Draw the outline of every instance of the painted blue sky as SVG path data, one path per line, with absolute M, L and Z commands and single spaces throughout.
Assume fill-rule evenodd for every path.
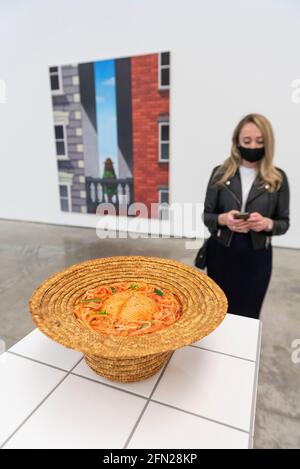
M 98 61 L 94 63 L 95 90 L 96 96 L 96 109 L 98 136 L 98 149 L 100 161 L 100 177 L 102 177 L 104 169 L 104 162 L 107 157 L 111 158 L 114 163 L 114 167 L 117 177 L 119 173 L 118 166 L 117 126 L 116 103 L 115 74 L 115 64 L 114 60 L 107 60 L 105 61 Z

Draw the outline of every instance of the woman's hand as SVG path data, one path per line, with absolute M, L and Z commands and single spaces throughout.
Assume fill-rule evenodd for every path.
M 228 227 L 231 231 L 243 233 L 247 233 L 249 230 L 248 221 L 233 218 L 235 213 L 237 214 L 241 212 L 235 210 L 231 210 L 231 211 L 223 213 L 218 216 L 218 222 L 220 225 L 224 225 Z
M 264 217 L 259 213 L 257 212 L 252 212 L 249 217 L 247 221 L 249 229 L 257 232 L 264 231 L 271 231 L 273 227 L 273 222 L 270 218 Z

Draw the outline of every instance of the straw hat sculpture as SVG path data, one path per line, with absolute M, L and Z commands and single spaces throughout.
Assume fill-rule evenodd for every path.
M 116 256 L 91 260 L 77 264 L 57 273 L 42 283 L 34 292 L 29 301 L 29 305 L 33 320 L 38 328 L 48 337 L 69 348 L 82 352 L 87 363 L 96 373 L 110 380 L 125 382 L 144 380 L 158 372 L 175 350 L 197 341 L 211 333 L 222 321 L 226 315 L 228 303 L 225 294 L 214 281 L 198 269 L 173 260 L 156 257 L 130 256 Z M 138 335 L 112 335 L 94 330 L 78 320 L 74 311 L 79 302 L 90 301 L 81 299 L 86 297 L 86 292 L 99 287 L 117 284 L 121 282 L 128 282 L 155 285 L 158 293 L 163 294 L 159 289 L 169 292 L 180 306 L 180 317 L 172 324 L 159 330 Z M 106 310 L 98 313 L 107 315 L 113 311 L 114 305 L 107 303 Z M 150 311 L 153 300 L 148 299 L 143 304 L 144 311 Z M 142 297 L 135 294 L 131 302 Z

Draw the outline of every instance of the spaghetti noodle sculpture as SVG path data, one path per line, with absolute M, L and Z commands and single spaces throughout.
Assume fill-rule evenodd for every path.
M 133 336 L 157 331 L 166 327 L 177 321 L 181 315 L 181 306 L 175 295 L 169 291 L 147 283 L 141 283 L 124 282 L 101 286 L 89 290 L 79 299 L 75 305 L 75 316 L 82 324 L 96 331 L 110 335 Z

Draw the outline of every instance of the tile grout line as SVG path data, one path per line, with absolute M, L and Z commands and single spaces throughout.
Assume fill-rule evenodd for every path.
M 254 437 L 254 431 L 255 419 L 256 409 L 257 391 L 259 371 L 260 359 L 261 348 L 262 334 L 262 322 L 260 319 L 259 330 L 259 334 L 257 343 L 256 356 L 256 362 L 254 380 L 252 394 L 252 401 L 251 410 L 250 425 L 249 440 L 248 445 L 249 449 L 252 448 L 252 440 Z
M 20 429 L 32 416 L 42 405 L 50 396 L 61 384 L 71 373 L 72 370 L 79 364 L 82 359 L 82 356 L 79 361 L 67 372 L 65 371 L 67 370 L 62 370 L 67 373 L 66 374 L 57 384 L 43 399 L 23 421 L 5 441 L 0 445 L 0 449 L 3 449 L 4 447 L 9 441 Z
M 153 402 L 181 412 L 190 415 L 218 424 L 240 432 L 245 433 L 248 435 L 249 433 L 248 431 L 238 427 L 236 427 L 214 419 L 189 411 L 186 410 L 158 400 L 151 399 L 151 402 Z
M 124 389 L 121 388 L 116 385 L 111 384 L 100 381 L 95 378 L 95 379 L 82 375 L 81 375 L 77 373 L 71 372 L 72 376 L 75 376 L 93 382 L 97 384 L 103 385 L 112 389 L 114 389 L 137 397 L 141 398 L 145 400 L 149 399 L 147 397 L 137 393 Z
M 48 364 L 50 363 L 43 362 L 39 360 L 14 352 L 10 351 L 5 352 L 15 356 L 26 359 L 33 362 L 47 366 L 51 368 L 56 369 L 60 371 L 68 372 L 68 370 L 54 365 Z M 78 364 L 77 362 L 75 366 L 79 365 Z M 82 356 L 81 359 L 83 358 Z
M 161 378 L 165 371 L 163 371 L 158 380 L 154 388 L 149 397 L 144 396 L 141 394 L 135 393 L 111 384 L 99 381 L 95 379 L 82 375 L 72 372 L 70 373 L 74 376 L 88 380 L 97 384 L 103 385 L 108 387 L 134 396 L 152 402 L 159 404 L 163 406 L 169 407 L 184 413 L 191 415 L 222 425 L 247 434 L 250 433 L 246 430 L 221 422 L 217 420 L 211 419 L 200 414 L 195 413 L 191 412 L 179 407 L 173 406 L 164 402 L 157 400 L 151 398 Z
M 168 360 L 161 373 L 148 398 L 141 412 L 126 441 L 125 444 L 122 449 L 127 449 L 127 447 L 131 440 L 143 416 L 151 400 L 151 398 L 155 391 L 165 372 L 169 364 L 174 352 L 173 352 Z
M 211 352 L 231 357 L 242 360 L 253 363 L 256 363 L 256 361 L 251 359 L 249 359 L 226 353 L 202 347 L 191 344 L 188 346 L 195 348 Z
M 246 361 L 253 363 L 257 362 L 254 360 L 238 356 L 223 352 L 210 349 L 192 344 L 188 345 L 188 346 L 199 349 L 227 356 Z M 20 354 L 9 350 L 8 349 L 6 353 L 8 353 L 28 359 L 38 363 L 44 364 L 53 368 L 55 368 L 64 371 L 68 371 L 64 369 L 62 368 L 54 366 L 56 365 L 51 365 L 48 363 L 43 362 L 36 359 L 34 359 L 25 355 Z
M 72 370 L 82 361 L 84 357 L 82 357 L 70 371 L 69 373 L 80 378 L 86 379 L 86 380 L 112 388 L 131 395 L 145 399 L 150 399 L 143 395 L 121 388 L 116 385 L 111 384 L 100 381 L 95 378 L 95 379 L 82 375 L 78 373 L 74 373 Z M 19 354 L 15 352 L 9 351 L 5 352 L 34 362 L 40 364 L 47 366 L 51 368 L 59 370 L 59 371 L 68 372 L 68 370 L 40 361 L 24 355 Z M 213 353 L 219 353 L 223 354 L 223 353 L 201 348 L 201 349 L 209 351 Z M 193 346 L 196 348 L 200 348 L 201 347 Z M 184 410 L 179 408 L 179 410 L 185 411 Z M 160 403 L 164 405 L 168 404 L 161 403 Z M 239 358 L 238 356 L 234 358 Z M 197 415 L 199 414 L 194 414 Z
M 153 402 L 176 410 L 194 416 L 244 433 L 249 434 L 249 442 L 252 434 L 247 431 L 213 419 L 211 419 L 202 415 L 185 410 L 157 400 L 153 400 L 152 397 L 159 383 L 162 378 L 173 355 L 172 354 L 164 368 L 148 398 L 142 395 L 109 384 L 72 372 L 84 358 L 82 356 L 80 359 L 69 371 L 37 360 L 8 350 L 7 353 L 53 368 L 66 373 L 66 375 L 51 391 L 6 440 L 4 442 L 0 447 L 1 450 L 3 447 L 17 432 L 36 411 L 60 385 L 69 375 L 71 375 L 88 380 L 97 384 L 101 384 L 116 390 L 121 391 L 139 398 L 145 399 L 147 400 L 127 440 L 123 449 L 126 449 L 136 429 L 150 402 Z M 253 360 L 244 358 L 216 351 L 193 345 L 189 345 L 192 347 L 207 351 L 224 355 L 254 363 L 257 363 Z M 260 332 L 261 330 L 261 323 L 260 325 Z

